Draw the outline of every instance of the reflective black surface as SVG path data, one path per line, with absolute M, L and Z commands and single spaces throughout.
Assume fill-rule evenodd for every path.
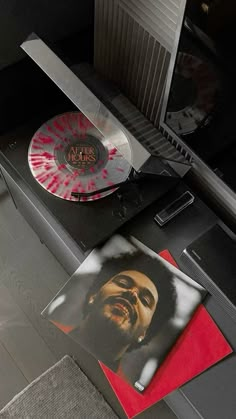
M 184 22 L 181 33 L 174 73 L 172 81 L 169 100 L 165 117 L 166 124 L 198 155 L 205 161 L 226 184 L 236 191 L 236 103 L 236 78 L 234 58 L 236 35 L 236 3 L 232 0 L 207 0 L 203 2 L 198 0 L 188 0 L 186 10 Z

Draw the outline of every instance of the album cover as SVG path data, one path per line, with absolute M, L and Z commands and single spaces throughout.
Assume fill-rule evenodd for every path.
M 165 397 L 214 365 L 232 353 L 234 351 L 202 303 L 200 304 L 193 316 L 173 347 L 161 365 L 156 372 L 150 384 L 143 393 L 139 393 L 132 387 L 115 373 L 100 362 L 101 367 L 113 390 L 128 418 L 130 419 L 144 411 Z M 178 267 L 172 256 L 168 250 L 164 250 L 158 254 L 175 266 Z
M 133 237 L 128 239 L 116 234 L 101 248 L 93 250 L 74 274 L 41 314 L 80 344 L 111 370 L 130 384 L 139 392 L 143 393 L 168 354 L 179 336 L 183 331 L 206 294 L 205 289 L 179 270 Z

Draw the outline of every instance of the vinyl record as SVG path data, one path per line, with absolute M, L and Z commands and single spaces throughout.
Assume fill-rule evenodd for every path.
M 41 186 L 53 195 L 66 200 L 74 201 L 78 201 L 78 198 L 71 196 L 71 192 L 88 193 L 102 189 L 116 184 L 125 181 L 130 173 L 131 167 L 127 160 L 131 159 L 131 151 L 128 139 L 123 148 L 126 159 L 120 154 L 113 144 L 109 143 L 81 112 L 69 112 L 54 117 L 42 125 L 34 135 L 29 146 L 28 159 L 30 168 L 34 177 Z M 90 196 L 84 196 L 79 200 L 86 201 L 97 200 L 114 192 L 117 188 Z
M 216 73 L 208 64 L 197 57 L 186 53 L 180 52 L 178 55 L 169 104 L 168 103 L 167 121 L 169 126 L 178 134 L 188 134 L 196 130 L 200 124 L 204 119 L 214 108 L 219 87 L 219 81 Z

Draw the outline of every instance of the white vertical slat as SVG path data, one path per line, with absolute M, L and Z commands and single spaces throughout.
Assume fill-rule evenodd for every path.
M 174 39 L 180 4 L 181 0 L 95 0 L 95 45 L 94 67 L 107 78 L 115 81 L 122 91 L 129 97 L 139 110 L 157 126 L 159 123 L 160 113 L 167 71 Z
M 120 0 L 120 6 L 137 21 L 159 42 L 168 50 L 171 51 L 173 45 L 177 23 L 178 17 L 178 13 L 180 1 L 174 3 L 169 1 L 151 0 Z

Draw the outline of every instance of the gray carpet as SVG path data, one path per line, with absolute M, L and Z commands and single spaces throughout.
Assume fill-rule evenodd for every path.
M 13 398 L 0 412 L 0 419 L 6 419 L 10 418 L 19 419 L 84 419 L 113 419 L 118 418 L 111 408 L 91 382 L 80 369 L 70 356 L 65 357 L 35 380 L 20 393 Z

